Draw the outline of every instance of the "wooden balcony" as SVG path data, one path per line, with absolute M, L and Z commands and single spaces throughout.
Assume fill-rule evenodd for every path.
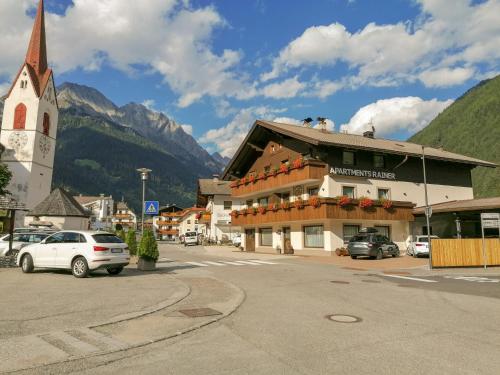
M 211 222 L 211 217 L 212 217 L 211 213 L 203 213 L 199 219 L 198 218 L 198 223 L 201 224 L 210 224 Z
M 125 219 L 132 220 L 132 216 L 129 214 L 116 214 L 112 216 L 114 217 L 112 218 L 119 219 Z
M 305 221 L 331 219 L 375 220 L 382 221 L 390 220 L 403 221 L 413 221 L 414 219 L 412 212 L 414 205 L 410 202 L 393 202 L 393 206 L 387 209 L 379 205 L 375 205 L 369 208 L 360 208 L 357 201 L 353 201 L 351 205 L 344 206 L 340 206 L 335 198 L 321 198 L 319 201 L 319 206 L 315 207 L 305 202 L 302 208 L 296 208 L 292 202 L 288 209 L 280 208 L 276 210 L 266 210 L 265 214 L 258 211 L 254 214 L 252 213 L 233 215 L 232 222 L 232 226 L 258 226 L 264 224 L 281 222 L 284 223 L 295 221 L 301 222 Z
M 179 226 L 180 223 L 177 221 L 167 221 L 159 220 L 155 222 L 156 225 L 161 226 L 167 225 L 172 226 Z
M 268 175 L 267 177 L 261 178 L 257 177 L 254 182 L 250 182 L 248 176 L 245 183 L 238 182 L 233 184 L 231 187 L 233 197 L 240 197 L 240 198 L 275 190 L 280 188 L 289 187 L 301 183 L 305 183 L 317 181 L 321 181 L 326 174 L 328 173 L 326 164 L 314 160 L 306 161 L 302 167 L 298 168 L 293 168 L 286 172 L 279 171 L 274 175 Z
M 179 235 L 179 230 L 158 230 L 159 233 L 163 235 Z

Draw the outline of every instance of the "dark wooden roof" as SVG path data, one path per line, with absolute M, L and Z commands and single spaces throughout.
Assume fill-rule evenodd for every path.
M 32 210 L 28 212 L 28 216 L 44 216 L 67 217 L 90 217 L 90 214 L 67 192 L 61 188 L 57 188 L 44 200 Z
M 216 179 L 198 179 L 200 194 L 203 195 L 231 195 L 230 181 L 224 181 Z

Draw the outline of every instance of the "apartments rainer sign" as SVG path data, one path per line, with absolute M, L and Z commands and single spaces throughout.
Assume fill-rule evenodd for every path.
M 380 179 L 396 180 L 396 175 L 395 173 L 380 171 L 364 170 L 347 168 L 331 167 L 330 170 L 330 174 L 333 175 L 351 176 L 360 177 Z

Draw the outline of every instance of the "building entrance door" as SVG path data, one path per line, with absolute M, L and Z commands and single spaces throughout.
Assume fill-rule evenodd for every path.
M 255 252 L 255 229 L 246 229 L 245 232 L 245 250 L 248 252 Z
M 283 250 L 284 254 L 293 254 L 294 252 L 291 242 L 291 231 L 290 227 L 285 227 L 282 229 L 283 239 Z

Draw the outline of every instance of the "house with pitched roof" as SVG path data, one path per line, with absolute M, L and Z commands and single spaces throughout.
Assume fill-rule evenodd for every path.
M 75 200 L 79 203 L 87 210 L 91 213 L 90 222 L 90 228 L 93 230 L 108 230 L 112 229 L 112 223 L 114 203 L 112 196 L 106 196 L 102 194 L 98 196 L 85 196 L 81 195 L 74 196 Z
M 49 226 L 55 229 L 62 230 L 85 230 L 89 229 L 89 224 L 90 212 L 86 210 L 67 192 L 61 188 L 57 188 L 47 197 L 33 209 L 28 212 L 24 219 L 24 226 L 38 226 L 43 224 L 43 226 Z

